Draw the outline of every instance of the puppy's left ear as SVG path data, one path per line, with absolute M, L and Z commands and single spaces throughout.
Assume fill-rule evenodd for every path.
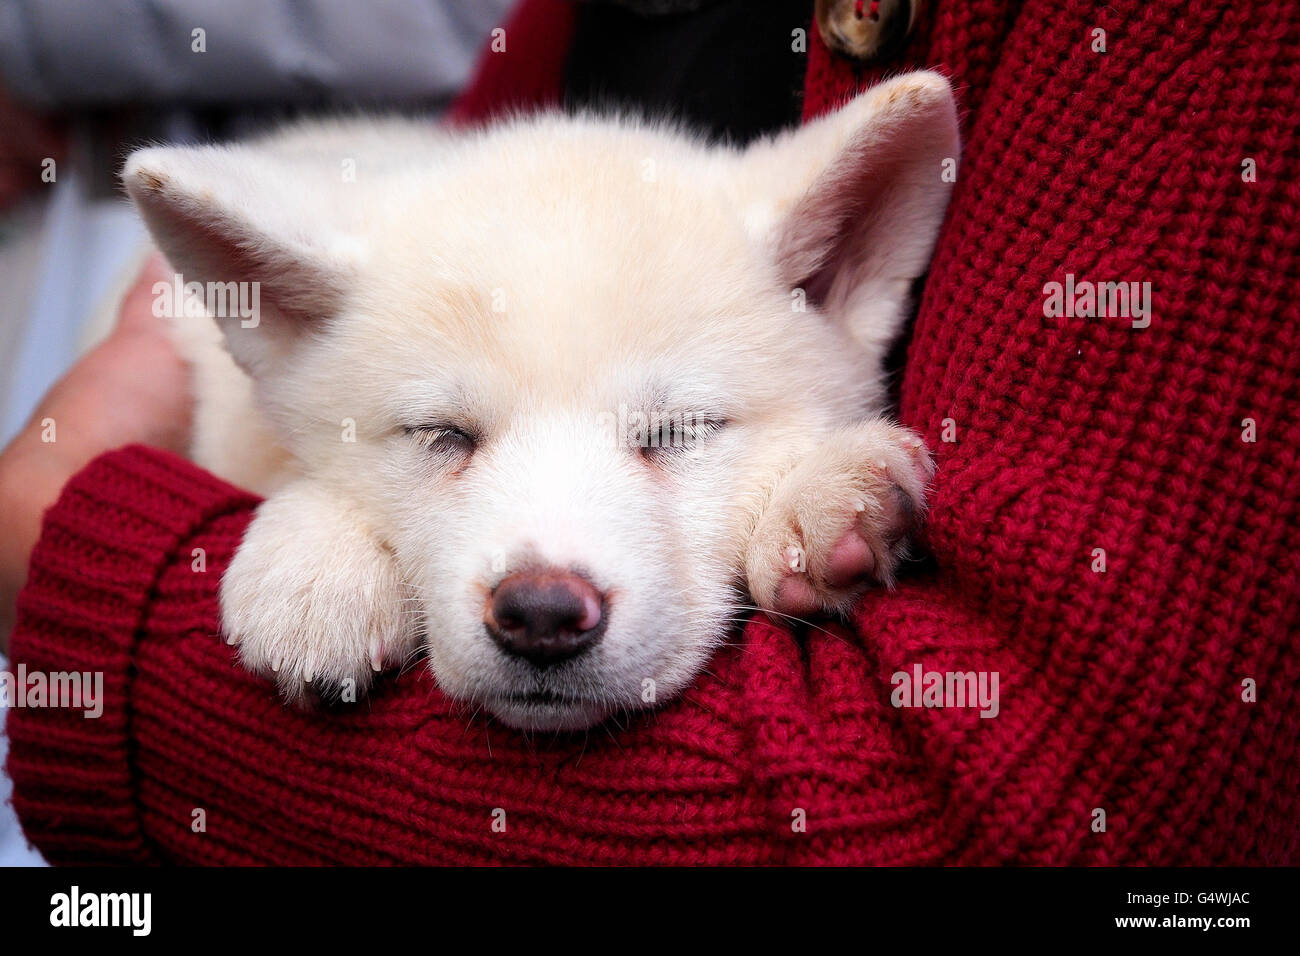
M 273 374 L 308 329 L 337 312 L 364 253 L 354 231 L 346 228 L 357 206 L 328 180 L 319 163 L 282 161 L 252 146 L 151 147 L 134 153 L 124 167 L 123 180 L 160 249 L 188 283 L 257 283 L 261 315 L 254 327 L 246 327 L 239 318 L 215 316 L 234 360 L 256 379 Z
M 752 145 L 742 155 L 729 183 L 752 235 L 768 250 L 789 288 L 803 288 L 809 303 L 845 324 L 873 359 L 883 359 L 908 309 L 912 284 L 926 272 L 949 199 L 959 152 L 957 113 L 949 82 L 936 72 L 915 72 L 867 90 L 835 112 L 779 137 Z

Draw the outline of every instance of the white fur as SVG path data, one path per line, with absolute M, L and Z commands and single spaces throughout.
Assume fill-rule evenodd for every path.
M 747 586 L 760 607 L 777 609 L 790 546 L 808 552 L 806 578 L 826 610 L 844 610 L 856 592 L 828 585 L 820 557 L 850 525 L 871 543 L 878 578 L 888 583 L 900 556 L 901 512 L 922 509 L 930 459 L 919 439 L 879 418 L 885 392 L 880 364 L 905 315 L 912 282 L 924 273 L 949 195 L 940 164 L 958 153 L 955 110 L 946 80 L 916 72 L 864 93 L 833 115 L 745 150 L 710 148 L 675 130 L 629 120 L 541 115 L 458 135 L 417 123 L 364 121 L 303 126 L 242 146 L 145 149 L 130 157 L 124 179 L 163 251 L 188 281 L 260 281 L 262 316 L 256 329 L 219 319 L 228 355 L 206 324 L 179 333 L 198 370 L 197 461 L 227 477 L 269 494 L 222 583 L 223 623 L 250 668 L 276 676 L 291 698 L 310 685 L 327 694 L 406 658 L 423 642 L 434 674 L 445 691 L 524 729 L 576 729 L 679 693 L 725 637 Z M 610 595 L 609 629 L 590 653 L 543 672 L 502 653 L 483 630 L 483 602 L 506 573 L 547 563 L 579 570 Z M 728 425 L 687 450 L 654 462 L 610 439 L 607 422 L 620 408 L 685 410 Z M 451 422 L 483 435 L 468 461 L 438 459 L 403 430 L 431 422 Z M 566 704 L 511 703 L 505 695 L 541 690 L 571 699 Z M 794 312 L 791 289 L 803 282 L 820 300 Z

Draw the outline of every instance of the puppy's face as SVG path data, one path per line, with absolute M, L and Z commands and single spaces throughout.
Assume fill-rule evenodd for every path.
M 590 725 L 612 710 L 646 705 L 679 691 L 722 637 L 737 600 L 737 569 L 771 457 L 784 457 L 798 437 L 863 409 L 844 339 L 832 325 L 810 322 L 792 330 L 789 297 L 718 197 L 684 183 L 643 184 L 633 174 L 597 190 L 553 188 L 566 171 L 560 162 L 488 194 L 470 185 L 462 201 L 387 229 L 352 305 L 296 369 L 287 418 L 309 395 L 316 415 L 326 394 L 331 408 L 314 440 L 297 446 L 312 472 L 328 476 L 374 513 L 419 601 L 433 671 L 444 688 L 521 727 L 565 728 Z M 347 416 L 358 423 L 356 445 L 341 450 L 337 423 Z M 562 157 L 577 182 L 603 174 Z M 454 257 L 430 257 L 424 250 L 449 248 Z
M 254 379 L 262 409 L 306 474 L 343 497 L 393 554 L 408 584 L 433 671 L 444 690 L 522 729 L 574 729 L 672 697 L 704 665 L 742 601 L 744 546 L 773 482 L 821 433 L 866 414 L 880 400 L 879 362 L 912 280 L 924 266 L 945 199 L 933 131 L 952 111 L 946 85 L 927 74 L 904 91 L 859 101 L 835 118 L 745 153 L 706 149 L 679 136 L 632 125 L 548 118 L 457 140 L 403 128 L 315 128 L 197 164 L 138 154 L 127 180 L 165 250 L 189 278 L 263 281 L 263 319 L 253 328 L 225 321 L 228 349 Z M 359 153 L 356 182 L 327 184 L 318 171 Z M 893 140 L 867 142 L 883 125 L 908 127 L 915 161 Z M 248 186 L 233 210 L 218 199 L 223 179 Z M 935 164 L 924 189 L 907 180 L 922 162 Z M 867 253 L 894 229 L 892 258 Z M 935 196 L 917 216 L 917 193 Z

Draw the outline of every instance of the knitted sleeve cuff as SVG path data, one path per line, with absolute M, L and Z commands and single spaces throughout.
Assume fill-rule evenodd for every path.
M 257 499 L 163 452 L 134 445 L 99 457 L 69 481 L 55 505 L 47 512 L 20 600 L 10 659 L 11 712 L 7 723 L 12 745 L 7 767 L 15 782 L 14 804 L 30 836 L 54 862 L 148 862 L 152 857 L 140 828 L 130 742 L 134 648 L 157 578 L 181 542 L 216 514 L 255 506 Z

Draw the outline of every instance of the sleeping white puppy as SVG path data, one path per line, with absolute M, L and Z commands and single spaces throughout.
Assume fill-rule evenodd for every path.
M 844 611 L 872 581 L 889 585 L 924 506 L 932 460 L 918 436 L 880 417 L 886 394 L 881 362 L 900 330 L 914 281 L 925 272 L 949 196 L 958 143 L 955 106 L 946 80 L 929 72 L 906 75 L 861 94 L 833 115 L 745 149 L 710 147 L 676 130 L 629 120 L 543 115 L 461 133 L 407 121 L 312 124 L 244 145 L 141 149 L 126 163 L 125 182 L 161 249 L 187 282 L 221 294 L 254 290 L 257 314 L 179 319 L 176 331 L 197 372 L 196 461 L 228 479 L 267 494 L 221 584 L 223 629 L 249 669 L 276 679 L 287 698 L 364 691 L 375 673 L 424 651 L 442 689 L 520 729 L 576 729 L 671 698 L 699 672 L 746 603 L 789 616 Z

